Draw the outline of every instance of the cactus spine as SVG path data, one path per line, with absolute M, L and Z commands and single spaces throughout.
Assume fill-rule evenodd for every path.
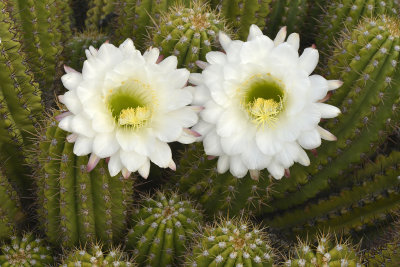
M 134 217 L 136 222 L 127 237 L 127 241 L 126 245 L 128 249 L 133 250 L 136 262 L 141 265 L 152 266 L 175 266 L 179 262 L 179 258 L 185 253 L 185 247 L 192 236 L 193 231 L 197 228 L 202 219 L 201 213 L 193 207 L 189 201 L 183 200 L 176 194 L 165 194 L 161 192 L 157 192 L 155 197 L 145 199 L 143 206 Z
M 17 194 L 14 190 L 9 182 L 2 172 L 0 167 L 0 240 L 7 238 L 11 235 L 15 227 L 21 223 L 25 216 L 21 209 L 21 205 Z
M 133 181 L 124 179 L 120 177 L 110 177 L 104 162 L 100 162 L 98 166 L 90 174 L 85 170 L 89 158 L 75 156 L 73 152 L 73 144 L 66 142 L 67 133 L 58 128 L 54 120 L 50 119 L 43 133 L 40 138 L 37 158 L 39 159 L 36 174 L 38 187 L 39 213 L 47 236 L 50 242 L 56 245 L 58 241 L 68 247 L 96 239 L 104 242 L 107 246 L 121 239 L 128 215 L 128 206 L 132 199 Z
M 197 1 L 189 9 L 182 6 L 177 6 L 171 7 L 167 13 L 163 15 L 158 26 L 154 28 L 151 34 L 152 41 L 152 45 L 159 48 L 162 54 L 165 56 L 175 55 L 178 59 L 178 67 L 186 67 L 192 72 L 196 72 L 198 69 L 195 63 L 198 60 L 206 61 L 206 54 L 212 50 L 216 50 L 217 46 L 217 35 L 220 30 L 225 31 L 224 22 L 217 13 L 213 12 L 204 4 Z
M 226 18 L 228 22 L 232 24 L 234 31 L 240 39 L 244 40 L 247 38 L 249 29 L 252 24 L 259 25 L 260 29 L 264 29 L 266 25 L 266 19 L 270 12 L 270 6 L 271 0 L 263 0 L 259 1 L 255 0 L 222 0 L 220 4 L 221 10 L 222 15 Z
M 398 11 L 399 6 L 397 5 L 395 0 L 388 0 L 384 1 L 378 0 L 335 0 L 330 3 L 324 16 L 321 24 L 317 41 L 317 48 L 327 51 L 334 45 L 336 38 L 339 38 L 340 32 L 344 29 L 351 31 L 358 25 L 363 18 L 371 18 L 375 16 L 388 15 L 396 15 Z
M 188 257 L 186 266 L 195 266 L 199 267 L 216 266 L 240 266 L 244 267 L 257 266 L 273 266 L 274 254 L 263 231 L 252 226 L 248 221 L 235 219 L 231 221 L 222 221 L 212 227 L 208 227 L 204 229 L 202 236 L 196 243 L 193 248 L 192 255 Z
M 128 259 L 127 255 L 118 249 L 112 249 L 107 252 L 103 252 L 101 245 L 95 245 L 91 244 L 88 249 L 76 249 L 69 253 L 63 261 L 62 267 L 88 266 L 120 266 L 122 267 L 135 266 L 132 261 Z
M 316 248 L 312 248 L 308 242 L 304 242 L 300 240 L 295 250 L 295 256 L 285 262 L 286 266 L 298 267 L 311 266 L 354 266 L 361 266 L 361 259 L 357 250 L 357 249 L 352 246 L 349 241 L 333 240 L 334 238 L 329 234 L 327 235 L 322 235 L 316 239 L 318 244 Z
M 37 267 L 48 266 L 54 263 L 54 259 L 51 254 L 51 250 L 49 246 L 44 246 L 42 239 L 37 238 L 31 233 L 26 233 L 22 237 L 15 236 L 11 236 L 11 244 L 5 244 L 1 247 L 0 264 L 2 266 L 32 266 Z

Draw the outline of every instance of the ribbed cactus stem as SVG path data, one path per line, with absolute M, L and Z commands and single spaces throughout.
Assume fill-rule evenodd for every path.
M 136 262 L 142 265 L 148 264 L 150 266 L 177 266 L 185 252 L 189 241 L 192 237 L 194 231 L 202 220 L 201 214 L 189 201 L 182 199 L 177 194 L 165 194 L 161 192 L 157 192 L 155 197 L 145 199 L 143 206 L 134 216 L 134 225 L 127 235 L 127 241 L 126 245 L 129 250 L 133 250 Z
M 105 28 L 110 28 L 113 16 L 113 12 L 115 11 L 116 5 L 117 0 L 91 0 L 89 3 L 89 9 L 87 13 L 87 17 L 85 22 L 86 26 L 86 29 L 94 31 L 99 29 L 106 30 Z
M 165 56 L 175 55 L 178 60 L 178 67 L 186 67 L 192 72 L 196 72 L 198 69 L 195 62 L 199 60 L 205 61 L 207 53 L 217 48 L 217 37 L 219 31 L 227 31 L 224 20 L 220 18 L 219 14 L 213 11 L 205 4 L 196 0 L 189 8 L 185 8 L 183 5 L 179 5 L 171 7 L 168 12 L 163 14 L 158 25 L 152 30 L 151 37 L 151 44 L 160 49 L 161 53 Z
M 31 233 L 27 233 L 22 236 L 18 236 L 14 235 L 9 237 L 12 242 L 3 244 L 1 248 L 0 263 L 1 266 L 32 266 L 36 267 L 45 266 L 49 266 L 54 263 L 55 257 L 52 256 L 51 248 L 45 245 L 43 240 L 34 236 L 35 235 Z
M 235 220 L 223 220 L 219 223 L 204 229 L 200 239 L 196 240 L 192 250 L 191 255 L 186 258 L 187 266 L 207 267 L 210 266 L 240 266 L 244 267 L 257 266 L 273 266 L 274 257 L 274 253 L 264 232 L 245 220 L 233 219 Z
M 343 29 L 351 31 L 359 24 L 362 19 L 367 18 L 371 18 L 375 16 L 388 15 L 392 15 L 396 16 L 398 12 L 399 6 L 397 5 L 395 0 L 336 0 L 330 2 L 324 15 L 323 21 L 320 26 L 319 34 L 317 40 L 317 48 L 328 51 L 329 48 L 334 46 L 336 38 L 339 38 L 340 34 Z
M 364 230 L 368 227 L 373 227 L 381 221 L 385 221 L 390 216 L 388 213 L 396 209 L 399 204 L 400 198 L 400 181 L 399 177 L 400 173 L 399 167 L 400 153 L 396 151 L 391 153 L 389 157 L 381 155 L 376 159 L 376 161 L 365 166 L 354 174 L 347 175 L 346 178 L 355 184 L 351 187 L 347 187 L 324 197 L 308 203 L 300 208 L 291 209 L 271 219 L 265 218 L 265 224 L 271 227 L 304 232 L 315 232 L 321 229 L 340 230 L 348 233 L 354 230 L 357 231 Z
M 84 243 L 93 240 L 102 240 L 106 246 L 110 246 L 113 242 L 118 242 L 122 237 L 128 214 L 128 207 L 132 200 L 133 180 L 116 177 L 110 177 L 104 162 L 100 162 L 96 168 L 89 173 L 87 169 L 88 157 L 76 157 L 73 152 L 73 144 L 66 142 L 67 133 L 58 128 L 54 120 L 50 119 L 45 128 L 38 145 L 38 152 L 39 164 L 35 173 L 37 177 L 39 204 L 39 213 L 49 241 L 54 244 L 61 243 L 65 246 L 70 247 L 80 242 Z
M 103 250 L 101 245 L 89 243 L 86 248 L 82 248 L 76 249 L 72 251 L 67 255 L 65 257 L 63 261 L 62 267 L 88 266 L 117 266 L 124 267 L 135 266 L 132 261 L 124 252 L 117 248 L 113 248 L 108 251 L 107 252 Z
M 272 0 L 260 0 L 262 1 L 254 0 L 222 0 L 220 4 L 221 8 L 221 13 L 233 27 L 234 32 L 237 33 L 238 37 L 243 40 L 247 38 L 249 29 L 252 24 L 255 24 L 261 28 L 259 29 L 264 29 L 266 25 L 266 19 L 269 14 L 270 16 L 271 9 L 270 5 Z
M 201 144 L 196 144 L 189 147 L 182 156 L 177 168 L 177 172 L 173 179 L 175 184 L 179 190 L 187 196 L 196 199 L 201 204 L 205 211 L 205 214 L 212 218 L 215 215 L 223 215 L 228 213 L 231 217 L 243 212 L 252 214 L 257 213 L 264 203 L 268 201 L 270 194 L 271 185 L 272 183 L 266 172 L 262 172 L 258 180 L 254 180 L 248 175 L 242 179 L 238 179 L 228 172 L 223 174 L 218 174 L 217 169 L 217 163 L 215 159 L 213 160 L 208 159 L 203 150 Z
M 25 217 L 24 213 L 22 211 L 20 202 L 19 198 L 17 194 L 13 188 L 0 168 L 0 240 L 6 239 L 12 234 L 16 227 L 18 227 L 22 222 Z
M 300 238 L 298 244 L 295 249 L 295 255 L 285 262 L 285 266 L 295 267 L 316 266 L 361 266 L 362 261 L 357 248 L 351 245 L 350 241 L 335 240 L 332 234 L 323 234 L 317 237 L 317 244 L 314 248 L 308 241 L 302 241 Z

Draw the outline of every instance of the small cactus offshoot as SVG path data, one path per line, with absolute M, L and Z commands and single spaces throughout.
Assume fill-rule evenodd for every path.
M 182 5 L 178 5 L 171 7 L 167 13 L 162 16 L 159 25 L 154 28 L 151 34 L 152 42 L 153 46 L 158 47 L 164 56 L 175 55 L 178 59 L 178 67 L 186 67 L 192 72 L 197 71 L 196 61 L 199 60 L 205 61 L 207 53 L 217 48 L 217 37 L 219 31 L 226 31 L 225 22 L 216 11 L 212 11 L 207 5 L 196 0 L 189 9 Z
M 201 213 L 187 200 L 182 200 L 177 194 L 166 194 L 161 192 L 157 192 L 155 197 L 146 199 L 142 207 L 135 216 L 136 218 L 136 223 L 130 231 L 127 237 L 127 248 L 133 250 L 133 254 L 137 257 L 134 259 L 140 264 L 151 266 L 176 266 L 179 259 L 185 252 L 185 247 L 192 236 L 193 231 L 197 228 L 202 219 Z
M 316 238 L 318 239 L 316 247 L 312 247 L 309 242 L 300 240 L 295 250 L 295 255 L 286 261 L 284 265 L 293 267 L 318 266 L 330 267 L 337 266 L 345 267 L 349 266 L 361 266 L 361 259 L 358 255 L 357 249 L 351 245 L 349 241 L 335 240 L 331 234 L 323 234 Z
M 239 267 L 262 266 L 273 266 L 274 253 L 268 241 L 264 232 L 256 227 L 252 226 L 248 221 L 244 220 L 233 219 L 233 220 L 222 221 L 214 226 L 205 228 L 204 233 L 193 248 L 192 255 L 188 257 L 186 265 L 195 267 L 218 266 L 235 266 Z
M 2 246 L 1 249 L 0 262 L 0 266 L 15 266 L 19 267 L 26 266 L 47 266 L 51 265 L 54 261 L 51 251 L 50 247 L 44 245 L 43 240 L 35 237 L 32 233 L 25 233 L 22 237 L 14 236 L 11 237 L 11 242 Z
M 76 249 L 69 254 L 63 261 L 62 267 L 88 266 L 98 267 L 117 266 L 122 267 L 135 266 L 133 262 L 129 258 L 127 255 L 118 249 L 112 249 L 107 252 L 103 251 L 101 245 L 90 245 L 90 248 L 86 249 Z

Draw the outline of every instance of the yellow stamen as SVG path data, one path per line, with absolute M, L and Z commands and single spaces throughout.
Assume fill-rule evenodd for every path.
M 279 103 L 271 99 L 258 98 L 248 104 L 247 109 L 252 118 L 252 121 L 257 124 L 258 127 L 265 127 L 266 125 L 270 127 L 274 127 L 277 120 L 277 116 L 283 108 L 282 101 L 279 102 Z
M 137 107 L 135 108 L 128 108 L 121 111 L 119 118 L 118 123 L 122 126 L 126 125 L 131 126 L 138 128 L 144 125 L 144 124 L 151 116 L 151 111 L 149 108 L 145 107 Z

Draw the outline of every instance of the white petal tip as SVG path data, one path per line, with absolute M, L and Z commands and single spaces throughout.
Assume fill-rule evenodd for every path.
M 168 166 L 171 170 L 176 171 L 176 165 L 174 161 L 172 160 L 171 160 Z
M 343 85 L 343 81 L 337 80 L 329 80 L 328 83 L 328 89 L 330 90 L 334 90 L 342 86 Z
M 124 179 L 128 179 L 130 177 L 131 173 L 128 169 L 124 168 L 122 170 L 122 174 L 124 178 Z
M 72 115 L 72 113 L 68 111 L 69 112 L 65 112 L 60 114 L 55 117 L 56 122 L 57 121 L 60 121 L 64 118 L 70 115 Z
M 337 141 L 337 137 L 325 129 L 319 126 L 318 127 L 317 129 L 319 133 L 320 134 L 322 139 L 329 141 Z
M 208 63 L 200 60 L 198 60 L 195 62 L 198 67 L 204 70 L 208 65 Z
M 93 153 L 92 153 L 89 159 L 86 170 L 88 171 L 86 172 L 90 172 L 96 167 L 100 160 L 100 157 L 99 157 Z
M 74 133 L 69 135 L 66 137 L 67 142 L 72 143 L 73 143 L 77 140 L 78 136 L 78 134 Z
M 203 106 L 190 106 L 190 108 L 196 112 L 199 112 L 205 109 Z
M 74 69 L 66 65 L 64 65 L 64 69 L 67 74 L 70 73 L 75 73 L 73 72 L 77 73 L 79 72 Z
M 182 130 L 186 133 L 195 137 L 201 137 L 201 134 L 193 130 L 186 128 L 185 128 Z
M 219 37 L 219 41 L 221 45 L 225 50 L 229 44 L 230 44 L 231 40 L 229 36 L 225 33 L 221 31 L 219 33 L 218 39 Z
M 258 170 L 250 170 L 249 173 L 250 171 L 250 175 L 251 179 L 252 179 L 256 181 L 258 181 L 260 176 L 260 171 Z

